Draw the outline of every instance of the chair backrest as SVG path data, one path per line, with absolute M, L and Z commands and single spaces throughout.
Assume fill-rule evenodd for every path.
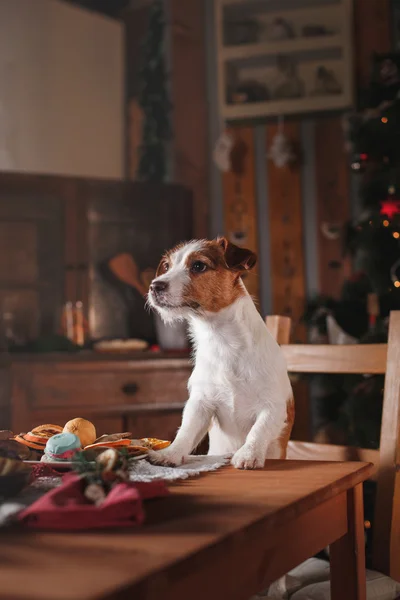
M 289 344 L 290 338 L 291 320 L 287 317 L 270 316 L 266 318 L 266 325 L 281 346 L 286 358 L 289 373 L 385 374 L 384 396 L 379 450 L 360 449 L 334 445 L 292 441 L 289 442 L 287 457 L 291 459 L 316 460 L 359 460 L 371 462 L 375 465 L 375 476 L 377 483 L 377 489 L 374 524 L 373 551 L 373 567 L 400 581 L 400 311 L 393 311 L 390 316 L 388 344 L 338 345 Z

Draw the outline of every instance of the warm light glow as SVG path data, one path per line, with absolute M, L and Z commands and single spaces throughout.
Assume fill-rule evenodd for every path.
M 394 286 L 397 288 L 399 288 L 400 286 L 400 280 L 399 282 L 398 280 L 394 282 Z
M 388 118 L 386 117 L 382 117 L 381 120 L 382 123 L 386 124 L 388 122 Z
M 396 231 L 394 232 L 393 233 L 393 237 L 396 239 L 400 238 L 400 233 Z
M 389 185 L 388 192 L 391 196 L 392 195 L 395 193 L 395 186 L 391 185 L 390 187 Z
M 389 222 L 388 220 L 384 220 L 383 222 L 383 226 L 386 227 L 388 227 L 390 223 Z

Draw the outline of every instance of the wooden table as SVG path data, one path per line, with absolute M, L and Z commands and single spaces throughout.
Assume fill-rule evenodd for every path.
M 238 471 L 228 467 L 207 475 L 172 485 L 170 497 L 147 503 L 148 522 L 142 528 L 124 532 L 70 533 L 36 533 L 11 531 L 0 534 L 0 600 L 175 600 L 245 600 L 327 545 L 331 545 L 332 600 L 365 600 L 364 536 L 362 502 L 362 483 L 372 471 L 372 465 L 360 463 L 329 463 L 302 461 L 269 461 L 264 471 Z

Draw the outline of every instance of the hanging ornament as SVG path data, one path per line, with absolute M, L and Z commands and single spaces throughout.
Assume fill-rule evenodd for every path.
M 395 185 L 391 184 L 388 187 L 388 195 L 386 199 L 381 202 L 380 213 L 381 215 L 385 215 L 388 219 L 392 220 L 395 215 L 400 214 L 400 200 L 396 193 L 396 189 Z M 390 224 L 386 221 L 383 221 L 384 226 L 388 226 Z
M 342 225 L 339 223 L 333 223 L 325 221 L 321 223 L 321 232 L 325 239 L 333 241 L 333 240 L 337 240 L 341 237 Z
M 213 153 L 213 158 L 215 163 L 219 170 L 223 172 L 229 172 L 232 168 L 231 158 L 231 154 L 234 144 L 234 139 L 232 135 L 227 131 L 223 131 L 216 143 Z
M 392 266 L 390 270 L 390 276 L 392 281 L 395 288 L 400 288 L 400 257 Z
M 400 76 L 398 66 L 390 57 L 383 59 L 380 65 L 379 74 L 380 83 L 385 86 L 390 86 L 395 85 L 400 83 Z
M 284 119 L 281 115 L 278 120 L 278 130 L 274 137 L 267 157 L 273 162 L 276 167 L 281 168 L 294 163 L 297 158 L 292 144 L 288 137 L 284 134 Z
M 393 219 L 394 215 L 400 214 L 400 200 L 388 197 L 387 199 L 381 202 L 380 214 L 388 217 L 388 219 Z
M 366 166 L 369 159 L 369 155 L 366 153 L 357 153 L 352 157 L 351 166 L 352 170 L 360 172 L 364 171 Z

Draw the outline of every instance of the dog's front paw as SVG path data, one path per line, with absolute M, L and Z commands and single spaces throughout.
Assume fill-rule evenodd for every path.
M 265 463 L 265 459 L 264 454 L 258 454 L 254 448 L 249 448 L 243 445 L 232 457 L 231 463 L 235 468 L 240 469 L 259 469 L 263 468 Z
M 151 463 L 166 466 L 178 466 L 182 465 L 185 461 L 186 456 L 182 452 L 177 449 L 173 449 L 172 446 L 163 450 L 156 451 L 152 451 L 152 450 L 148 452 L 148 458 Z

